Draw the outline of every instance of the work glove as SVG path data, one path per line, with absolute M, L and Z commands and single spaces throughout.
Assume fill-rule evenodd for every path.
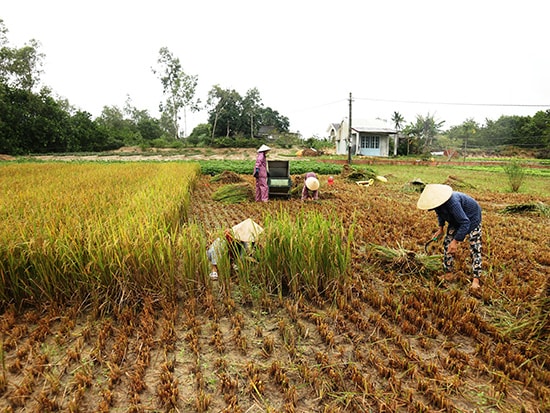
M 255 170 L 253 174 L 254 177 L 257 178 L 258 178 L 259 174 L 259 168 L 255 168 Z

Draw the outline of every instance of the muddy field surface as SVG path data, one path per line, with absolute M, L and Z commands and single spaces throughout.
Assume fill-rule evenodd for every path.
M 402 190 L 402 183 L 390 182 L 366 188 L 337 178 L 330 188 L 322 176 L 320 201 L 305 203 L 295 197 L 270 200 L 267 204 L 251 202 L 226 206 L 212 200 L 212 193 L 224 183 L 214 183 L 202 176 L 195 189 L 188 220 L 202 224 L 210 236 L 249 217 L 259 223 L 283 210 L 293 214 L 312 211 L 338 215 L 347 229 L 354 225 L 354 248 L 349 277 L 334 300 L 311 302 L 298 297 L 244 296 L 237 287 L 227 295 L 216 281 L 195 297 L 171 303 L 151 298 L 101 318 L 78 307 L 5 312 L 0 318 L 3 353 L 0 381 L 0 411 L 148 412 L 153 411 L 198 412 L 548 412 L 550 408 L 550 360 L 547 342 L 536 324 L 550 273 L 548 218 L 535 215 L 503 215 L 498 211 L 507 203 L 532 201 L 521 195 L 473 193 L 484 209 L 484 263 L 486 270 L 479 294 L 469 291 L 468 249 L 462 245 L 458 254 L 458 280 L 440 285 L 436 277 L 411 274 L 404 268 L 380 264 L 368 247 L 371 243 L 420 253 L 436 226 L 435 214 L 415 210 L 418 193 Z M 251 176 L 242 178 L 252 186 Z

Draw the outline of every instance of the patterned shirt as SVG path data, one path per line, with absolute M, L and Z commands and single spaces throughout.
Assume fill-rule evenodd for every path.
M 458 241 L 463 241 L 468 234 L 481 224 L 482 218 L 480 205 L 471 197 L 463 193 L 456 191 L 452 193 L 451 198 L 442 205 L 436 208 L 435 211 L 437 213 L 439 225 L 443 227 L 447 221 L 449 228 L 457 229 L 454 238 Z

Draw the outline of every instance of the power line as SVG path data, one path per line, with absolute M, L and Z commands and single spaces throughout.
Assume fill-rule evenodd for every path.
M 504 107 L 529 107 L 550 108 L 550 104 L 520 104 L 498 103 L 476 103 L 454 102 L 423 101 L 417 101 L 395 100 L 386 99 L 370 98 L 363 98 L 353 97 L 357 100 L 362 100 L 378 102 L 398 103 L 413 104 L 425 104 L 440 105 L 463 106 L 481 106 Z
M 317 109 L 323 107 L 330 106 L 339 103 L 346 102 L 349 100 L 347 99 L 342 99 L 335 101 L 317 105 L 295 110 L 290 113 L 295 113 L 299 112 L 308 111 L 313 109 Z

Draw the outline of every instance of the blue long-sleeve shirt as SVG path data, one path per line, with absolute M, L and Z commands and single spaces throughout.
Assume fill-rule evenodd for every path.
M 438 217 L 439 226 L 443 227 L 447 221 L 450 228 L 457 229 L 454 238 L 458 241 L 463 241 L 469 233 L 482 223 L 481 206 L 472 197 L 460 192 L 453 192 L 450 199 L 440 206 L 434 209 Z

